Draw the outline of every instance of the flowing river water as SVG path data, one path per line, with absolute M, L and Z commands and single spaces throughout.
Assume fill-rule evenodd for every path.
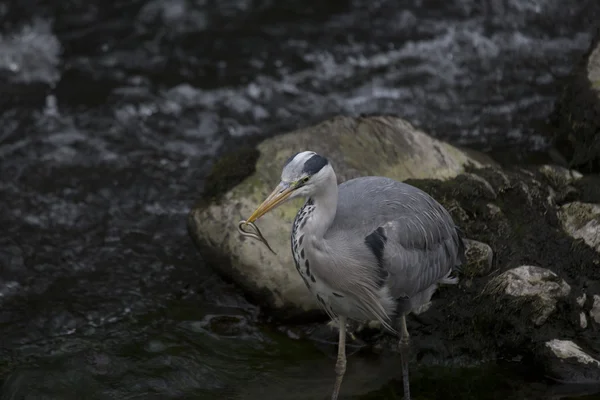
M 544 150 L 544 119 L 552 108 L 562 81 L 588 47 L 600 17 L 600 4 L 595 0 L 515 0 L 305 1 L 245 0 L 21 1 L 0 1 L 0 221 L 0 379 L 2 399 L 326 399 L 332 387 L 335 346 L 296 339 L 292 331 L 265 326 L 257 320 L 258 310 L 231 285 L 220 280 L 203 261 L 186 232 L 186 215 L 203 192 L 206 173 L 218 156 L 251 140 L 305 126 L 336 114 L 390 113 L 403 117 L 437 137 L 490 152 Z M 515 363 L 465 368 L 425 366 L 413 372 L 413 390 L 419 399 L 534 399 L 586 395 L 586 390 L 555 386 Z M 348 399 L 401 399 L 399 362 L 394 355 L 373 356 L 351 356 L 342 394 Z

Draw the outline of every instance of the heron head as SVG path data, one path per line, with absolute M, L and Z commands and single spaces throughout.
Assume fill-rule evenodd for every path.
M 289 158 L 284 165 L 281 176 L 281 181 L 273 191 L 254 212 L 247 221 L 252 223 L 271 210 L 290 199 L 298 197 L 307 197 L 313 195 L 326 180 L 332 170 L 331 166 L 326 158 L 319 155 L 312 151 L 305 151 L 296 154 Z

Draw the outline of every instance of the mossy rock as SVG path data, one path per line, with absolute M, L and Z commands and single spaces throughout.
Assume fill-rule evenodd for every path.
M 368 117 L 362 118 L 338 117 L 315 125 L 266 140 L 258 145 L 258 156 L 255 167 L 244 166 L 249 175 L 238 184 L 212 190 L 210 198 L 201 201 L 191 213 L 189 221 L 190 232 L 201 249 L 203 257 L 222 275 L 235 282 L 254 300 L 277 315 L 285 318 L 306 317 L 322 312 L 295 269 L 290 249 L 290 234 L 292 222 L 304 200 L 298 199 L 289 202 L 261 218 L 257 224 L 277 255 L 272 254 L 262 243 L 242 237 L 237 230 L 238 221 L 247 218 L 279 181 L 283 164 L 294 153 L 304 150 L 312 150 L 327 157 L 335 169 L 339 182 L 360 176 L 373 175 L 386 176 L 402 181 L 409 179 L 431 179 L 442 180 L 454 177 L 471 167 L 475 169 L 496 164 L 483 154 L 457 148 L 427 135 L 400 118 L 388 117 Z M 218 170 L 227 171 L 226 178 L 232 179 L 228 161 L 217 163 Z M 216 171 L 211 179 L 215 187 L 220 182 Z M 245 160 L 252 160 L 252 153 L 247 151 Z M 237 157 L 229 157 L 233 164 L 237 164 Z M 239 174 L 233 173 L 234 178 L 239 180 Z

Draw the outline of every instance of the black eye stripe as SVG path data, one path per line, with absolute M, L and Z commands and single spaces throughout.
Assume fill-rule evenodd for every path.
M 318 173 L 324 166 L 328 164 L 328 160 L 325 158 L 317 154 L 314 154 L 304 163 L 302 172 L 311 175 Z

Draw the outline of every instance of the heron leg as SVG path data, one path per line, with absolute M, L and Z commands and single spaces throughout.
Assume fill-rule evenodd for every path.
M 410 340 L 409 342 L 410 337 L 407 329 L 406 320 L 406 315 L 407 314 L 403 313 L 400 318 L 400 325 L 399 330 L 400 336 L 399 343 L 399 347 L 401 355 L 402 368 L 403 380 L 404 396 L 404 400 L 410 400 L 409 368 L 408 362 L 409 360 L 409 353 L 410 345 L 409 347 Z
M 339 332 L 338 351 L 338 355 L 335 369 L 336 375 L 336 379 L 334 388 L 331 400 L 337 400 L 343 378 L 346 368 L 345 339 L 346 341 L 346 317 L 338 316 L 339 326 Z

